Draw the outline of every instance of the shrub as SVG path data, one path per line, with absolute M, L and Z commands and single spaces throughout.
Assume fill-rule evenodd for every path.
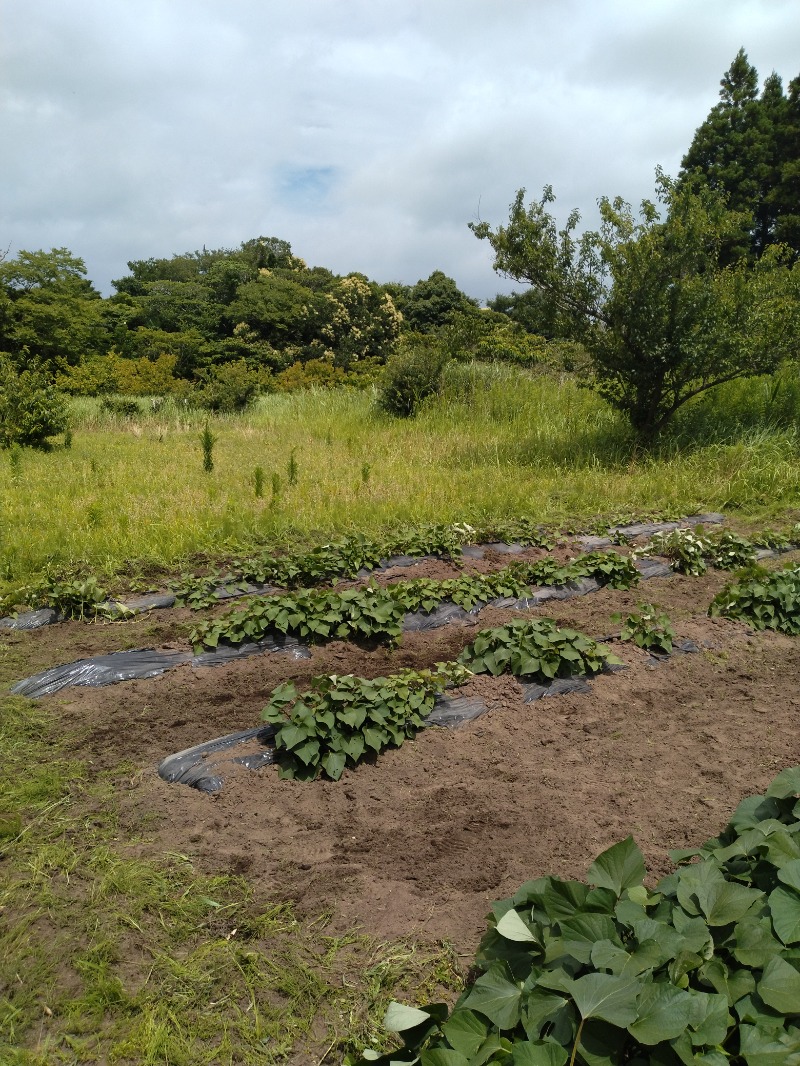
M 194 401 L 196 405 L 215 412 L 228 413 L 244 410 L 253 403 L 259 394 L 266 386 L 269 377 L 268 373 L 251 370 L 244 359 L 215 366 L 202 372 L 201 382 L 195 392 Z
M 800 568 L 792 568 L 771 572 L 754 566 L 749 573 L 742 574 L 738 582 L 728 585 L 715 597 L 709 609 L 709 615 L 723 615 L 730 618 L 742 620 L 758 630 L 771 629 L 794 635 L 800 634 Z
M 625 618 L 620 637 L 624 641 L 630 641 L 646 651 L 667 654 L 671 653 L 675 631 L 667 614 L 662 612 L 654 604 L 640 603 L 638 612 L 633 612 Z M 612 616 L 616 621 L 620 620 L 621 615 L 617 614 Z
M 293 683 L 288 682 L 275 689 L 270 702 L 261 714 L 264 721 L 279 726 L 275 737 L 276 757 L 281 778 L 313 780 L 323 773 L 332 780 L 338 780 L 346 766 L 354 767 L 365 757 L 377 754 L 391 746 L 399 746 L 423 727 L 427 716 L 433 711 L 435 699 L 449 681 L 464 681 L 467 673 L 453 664 L 440 663 L 435 670 L 418 671 L 406 670 L 392 676 L 369 679 L 352 676 L 320 676 L 313 679 L 311 691 L 299 695 Z
M 586 635 L 568 628 L 560 629 L 553 620 L 543 619 L 515 620 L 507 625 L 481 631 L 473 642 L 462 652 L 457 661 L 474 673 L 488 673 L 495 676 L 505 673 L 546 681 L 556 678 L 592 675 L 605 669 L 607 665 L 619 665 L 619 660 L 604 648 Z
M 7 356 L 0 355 L 0 447 L 6 448 L 14 444 L 36 447 L 46 447 L 48 438 L 63 432 L 68 428 L 68 412 L 66 399 L 55 387 L 50 377 L 35 362 L 28 368 L 20 370 Z
M 416 338 L 409 334 L 404 340 L 399 352 L 388 361 L 379 384 L 378 406 L 385 412 L 400 417 L 409 417 L 415 414 L 424 400 L 438 391 L 443 371 L 449 359 L 447 352 L 431 338 Z
M 136 418 L 140 416 L 142 412 L 138 402 L 134 399 L 125 397 L 105 397 L 100 404 L 100 411 L 123 418 Z

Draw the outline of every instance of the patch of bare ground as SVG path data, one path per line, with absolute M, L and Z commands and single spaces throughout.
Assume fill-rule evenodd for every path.
M 800 762 L 800 661 L 795 640 L 776 634 L 752 634 L 742 625 L 706 617 L 707 605 L 730 576 L 713 572 L 701 578 L 671 576 L 627 592 L 603 590 L 580 599 L 545 604 L 536 612 L 600 637 L 619 631 L 611 613 L 627 613 L 643 600 L 654 601 L 672 617 L 680 637 L 692 638 L 701 650 L 656 664 L 632 645 L 614 645 L 628 669 L 595 678 L 589 694 L 571 694 L 524 705 L 519 684 L 510 677 L 473 679 L 462 693 L 484 697 L 489 713 L 455 730 L 427 728 L 416 739 L 344 774 L 339 783 L 282 781 L 274 768 L 235 771 L 215 797 L 159 780 L 155 768 L 163 756 L 222 734 L 254 725 L 274 686 L 290 678 L 302 685 L 321 673 L 377 675 L 454 658 L 479 629 L 507 621 L 519 613 L 487 608 L 474 623 L 405 636 L 397 649 L 333 643 L 315 648 L 309 661 L 268 654 L 212 669 L 179 668 L 161 677 L 102 688 L 75 688 L 46 699 L 78 754 L 96 771 L 129 767 L 118 780 L 122 831 L 136 841 L 141 854 L 177 853 L 189 855 L 199 871 L 244 873 L 266 898 L 295 901 L 309 915 L 331 910 L 335 929 L 359 928 L 382 937 L 409 935 L 450 939 L 465 955 L 474 952 L 489 904 L 542 873 L 581 877 L 597 853 L 632 832 L 655 878 L 669 868 L 668 849 L 698 844 L 719 831 L 740 798 L 763 789 L 779 769 Z M 181 642 L 182 612 L 116 626 L 67 625 L 6 638 L 15 665 L 25 662 L 28 672 L 114 648 Z M 438 563 L 403 576 L 452 576 Z

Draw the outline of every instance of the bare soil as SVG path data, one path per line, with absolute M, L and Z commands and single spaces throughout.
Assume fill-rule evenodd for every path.
M 694 640 L 701 650 L 657 663 L 628 643 L 614 648 L 628 669 L 595 678 L 589 694 L 570 694 L 525 705 L 515 679 L 475 678 L 461 693 L 485 698 L 488 714 L 455 730 L 429 728 L 403 746 L 345 773 L 338 783 L 281 781 L 273 767 L 232 772 L 214 797 L 160 780 L 155 769 L 164 756 L 231 731 L 252 727 L 275 685 L 324 673 L 377 675 L 454 658 L 479 629 L 519 616 L 519 612 L 486 609 L 474 623 L 406 636 L 397 649 L 363 648 L 337 642 L 315 648 L 309 661 L 270 654 L 211 669 L 178 668 L 158 678 L 99 688 L 72 688 L 44 700 L 62 724 L 69 746 L 97 772 L 116 770 L 122 830 L 143 855 L 173 852 L 189 855 L 199 871 L 244 873 L 266 899 L 294 900 L 303 913 L 331 912 L 333 929 L 359 928 L 381 937 L 411 935 L 450 940 L 464 955 L 473 955 L 490 901 L 509 895 L 525 880 L 548 873 L 580 878 L 599 851 L 633 833 L 655 878 L 670 868 L 668 849 L 696 845 L 719 832 L 740 798 L 762 790 L 780 769 L 800 762 L 800 664 L 796 640 L 777 634 L 752 634 L 744 625 L 706 617 L 707 606 L 730 576 L 713 572 L 701 578 L 677 576 L 652 580 L 629 592 L 602 590 L 580 599 L 546 604 L 532 614 L 555 618 L 599 638 L 619 631 L 611 613 L 628 612 L 643 600 L 656 602 L 670 615 L 680 636 Z M 18 678 L 92 654 L 141 646 L 186 647 L 186 611 L 169 611 L 117 625 L 69 623 L 34 632 L 4 634 L 4 674 Z M 433 562 L 401 575 L 449 577 L 455 569 Z

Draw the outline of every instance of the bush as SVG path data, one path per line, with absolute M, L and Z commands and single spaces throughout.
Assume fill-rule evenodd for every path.
M 140 416 L 142 412 L 138 402 L 134 399 L 125 397 L 105 397 L 100 404 L 100 411 L 125 418 L 136 418 Z
M 7 356 L 0 355 L 0 447 L 6 448 L 16 444 L 46 448 L 49 438 L 65 431 L 68 426 L 68 411 L 66 399 L 55 387 L 50 377 L 35 363 L 28 368 L 20 370 Z
M 246 409 L 267 386 L 270 374 L 251 370 L 244 359 L 215 366 L 202 372 L 202 379 L 193 397 L 195 405 L 220 413 L 230 413 Z
M 378 404 L 380 408 L 390 414 L 401 417 L 409 417 L 415 414 L 424 400 L 438 391 L 443 371 L 449 359 L 447 352 L 431 338 L 422 338 L 410 336 L 404 338 L 399 352 L 387 362 L 379 387 Z

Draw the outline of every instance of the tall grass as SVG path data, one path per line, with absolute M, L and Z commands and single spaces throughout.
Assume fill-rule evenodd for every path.
M 15 471 L 7 453 L 0 453 L 0 577 L 16 581 L 47 566 L 60 569 L 81 563 L 98 571 L 119 569 L 127 560 L 172 567 L 194 552 L 215 552 L 260 541 L 332 535 L 349 530 L 374 531 L 399 524 L 526 513 L 543 522 L 578 521 L 603 513 L 739 508 L 749 514 L 764 514 L 797 504 L 800 494 L 799 386 L 788 378 L 734 382 L 686 408 L 656 454 L 639 454 L 623 419 L 598 397 L 569 380 L 538 377 L 506 367 L 454 366 L 447 372 L 442 394 L 409 421 L 379 413 L 372 392 L 318 391 L 266 396 L 245 415 L 213 417 L 214 473 L 204 473 L 199 436 L 208 415 L 167 401 L 155 410 L 145 400 L 140 417 L 128 418 L 102 410 L 97 400 L 75 400 L 72 448 L 39 453 L 26 450 Z M 256 496 L 251 485 L 257 465 L 281 492 Z

